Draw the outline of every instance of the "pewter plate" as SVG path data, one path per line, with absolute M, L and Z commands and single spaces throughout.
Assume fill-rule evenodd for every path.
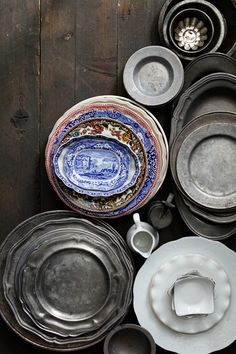
M 182 64 L 177 55 L 167 48 L 159 46 L 148 46 L 137 51 L 130 57 L 125 66 L 123 76 L 124 85 L 129 95 L 139 103 L 150 106 L 159 106 L 167 103 L 175 97 L 181 89 L 182 85 L 183 85 L 184 75 Z
M 231 74 L 236 76 L 236 60 L 231 57 L 225 54 L 221 53 L 208 53 L 200 56 L 192 61 L 185 69 L 184 76 L 185 76 L 184 83 L 182 90 L 183 92 L 194 83 L 204 77 L 211 74 L 219 72 L 223 72 Z
M 211 113 L 198 117 L 188 124 L 184 128 L 181 132 L 175 139 L 172 145 L 170 153 L 170 164 L 172 176 L 176 185 L 182 194 L 193 202 L 193 201 L 182 187 L 177 174 L 176 165 L 178 154 L 183 142 L 192 132 L 197 131 L 200 127 L 210 123 L 214 125 L 214 123 L 218 124 L 219 123 L 224 122 L 224 124 L 235 125 L 236 119 L 236 114 L 232 113 L 220 112 L 214 112 L 216 113 Z M 210 211 L 216 211 L 225 212 L 227 211 L 224 209 L 214 208 Z M 204 208 L 203 204 L 198 204 L 200 208 Z M 203 170 L 199 168 L 199 174 Z M 226 212 L 230 212 L 230 207 L 228 211 Z M 231 172 L 231 166 L 229 170 Z M 209 210 L 208 206 L 207 208 L 208 212 Z M 216 153 L 214 151 L 214 156 Z
M 184 140 L 179 150 L 176 165 L 177 175 L 182 188 L 191 200 L 204 207 L 219 210 L 226 210 L 236 207 L 236 157 L 235 153 L 236 149 L 236 117 L 234 114 L 232 124 L 217 121 L 213 118 L 213 122 L 206 116 L 198 120 L 199 124 L 199 128 L 188 135 Z
M 84 233 L 79 232 L 74 229 L 65 230 L 57 230 L 56 235 L 45 242 L 31 254 L 22 270 L 22 292 L 25 302 L 29 309 L 31 318 L 38 321 L 41 328 L 45 325 L 44 329 L 59 335 L 72 337 L 95 328 L 101 326 L 116 307 L 118 298 L 115 294 L 121 290 L 118 278 L 114 276 L 120 269 L 115 265 L 107 246 L 103 243 Z
M 231 223 L 236 221 L 236 214 L 235 212 L 225 213 L 219 212 L 221 213 L 210 213 L 196 205 L 186 198 L 183 198 L 183 201 L 189 209 L 193 214 L 199 216 L 203 219 L 208 221 L 209 222 L 221 224 L 226 224 Z
M 181 131 L 185 125 L 199 116 L 213 112 L 236 112 L 236 102 L 235 98 L 236 90 L 236 76 L 225 73 L 214 73 L 204 77 L 195 83 L 182 94 L 176 107 L 173 113 L 173 116 L 171 121 L 170 144 L 171 146 L 174 139 Z
M 113 261 L 113 266 L 115 266 L 117 256 L 120 264 L 118 275 L 116 279 L 120 284 L 117 290 L 118 299 L 114 299 L 116 302 L 116 306 L 114 310 L 116 311 L 115 318 L 111 311 L 109 318 L 103 318 L 104 325 L 102 326 L 101 319 L 97 318 L 92 321 L 92 327 L 87 326 L 85 333 L 79 340 L 80 346 L 86 342 L 96 339 L 101 332 L 103 333 L 107 330 L 108 324 L 111 325 L 117 317 L 117 313 L 122 313 L 122 309 L 127 305 L 123 298 L 124 294 L 124 291 L 129 291 L 129 281 L 127 281 L 127 276 L 124 265 L 126 257 L 124 257 L 126 253 L 125 249 L 119 250 L 118 242 L 116 251 L 111 258 Z M 30 245 L 26 248 L 27 254 L 31 254 L 32 250 L 39 248 L 42 242 L 45 242 L 48 238 L 51 239 L 53 233 L 58 227 L 63 228 L 63 224 L 67 223 L 67 220 L 62 220 L 55 222 L 52 219 L 51 221 L 41 225 L 31 232 L 31 236 L 37 242 L 30 242 Z M 75 224 L 76 229 L 74 232 L 81 234 L 81 229 L 84 225 L 85 230 L 92 230 L 94 234 L 88 233 L 87 236 L 93 240 L 95 229 L 96 231 L 96 235 L 100 233 L 102 242 L 104 243 L 104 232 L 106 233 L 103 227 L 97 227 L 87 220 L 79 219 L 73 219 L 69 221 L 71 226 Z M 35 323 L 35 320 L 30 311 L 24 305 L 24 300 L 21 295 L 21 291 L 19 288 L 19 295 L 25 311 Z M 42 326 L 38 321 L 37 326 L 52 333 L 56 333 L 55 329 L 56 321 L 54 321 L 54 330 L 51 328 Z M 72 339 L 67 339 L 60 340 L 58 338 L 56 341 L 61 344 L 64 343 L 72 342 Z M 40 332 L 34 328 L 29 327 L 28 329 L 33 331 L 43 337 L 41 332 Z M 20 280 L 21 276 L 16 272 L 17 275 L 15 281 L 17 281 L 21 284 Z M 20 262 L 22 257 L 25 259 L 26 255 L 24 252 L 19 260 Z M 51 234 L 45 233 L 47 229 L 51 229 Z M 100 330 L 96 333 L 94 329 L 100 326 Z M 17 318 L 23 326 L 24 324 L 21 318 Z M 109 240 L 113 236 L 109 235 L 105 239 Z M 7 296 L 9 296 L 12 302 L 12 296 L 10 292 Z M 115 245 L 118 241 L 114 238 L 113 242 Z M 110 310 L 110 304 L 107 304 L 107 310 Z M 12 257 L 7 260 L 10 265 Z M 61 231 L 65 232 L 69 229 L 65 228 Z M 14 309 L 16 309 L 16 303 L 13 302 Z M 15 249 L 13 253 L 10 252 L 9 256 L 13 256 Z M 11 281 L 6 279 L 6 285 Z M 40 232 L 44 234 L 40 239 Z M 128 264 L 125 266 L 130 268 L 129 274 L 131 269 Z M 107 244 L 106 248 L 112 246 Z M 47 317 L 44 322 L 49 320 Z M 27 238 L 31 237 L 29 234 Z M 105 224 L 103 226 L 107 228 Z M 92 328 L 93 332 L 90 332 Z M 59 331 L 59 326 L 57 332 Z M 123 258 L 123 262 L 121 262 Z M 17 311 L 15 311 L 16 315 Z
M 133 274 L 133 266 L 129 251 L 122 237 L 110 226 L 95 219 L 93 223 L 88 220 L 78 218 L 78 214 L 67 211 L 53 211 L 39 214 L 25 221 L 12 231 L 1 246 L 0 255 L 0 288 L 1 312 L 2 316 L 12 329 L 25 340 L 45 349 L 61 351 L 69 351 L 90 346 L 102 340 L 109 329 L 120 322 L 123 318 L 131 301 L 131 290 Z M 84 228 L 96 228 L 96 233 L 100 231 L 106 238 L 110 245 L 113 245 L 117 248 L 115 254 L 120 254 L 119 258 L 123 260 L 121 264 L 123 264 L 125 271 L 126 281 L 123 282 L 125 286 L 125 293 L 119 294 L 119 299 L 121 306 L 114 316 L 109 320 L 109 324 L 104 325 L 101 329 L 90 332 L 87 336 L 74 338 L 61 339 L 53 334 L 48 334 L 36 327 L 30 318 L 23 309 L 18 294 L 18 279 L 19 271 L 24 263 L 24 259 L 20 259 L 21 255 L 26 252 L 32 240 L 27 237 L 29 232 L 35 227 L 40 229 L 42 223 L 52 221 L 58 219 L 59 224 L 64 222 L 67 226 L 72 225 L 75 220 L 82 223 Z M 3 273 L 7 274 L 8 282 L 3 281 Z M 10 298 L 5 298 L 4 294 L 3 285 Z M 20 266 L 17 272 L 18 263 Z M 51 226 L 55 229 L 55 224 Z M 61 220 L 63 217 L 68 219 Z M 11 259 L 8 258 L 9 254 Z
M 222 240 L 236 234 L 236 222 L 225 224 L 216 224 L 200 217 L 201 216 L 194 215 L 184 202 L 180 194 L 175 190 L 175 201 L 179 212 L 183 220 L 189 229 L 195 234 L 202 237 L 214 240 Z

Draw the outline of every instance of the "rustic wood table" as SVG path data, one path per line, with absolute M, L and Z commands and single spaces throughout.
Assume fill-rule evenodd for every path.
M 0 0 L 0 21 L 1 25 L 0 44 L 0 133 L 1 140 L 0 149 L 0 206 L 1 224 L 0 241 L 2 242 L 10 230 L 23 220 L 39 212 L 54 209 L 66 209 L 53 191 L 47 179 L 44 166 L 44 151 L 47 138 L 56 120 L 70 107 L 76 103 L 91 96 L 105 94 L 116 94 L 126 96 L 122 81 L 122 71 L 129 56 L 138 49 L 145 46 L 158 43 L 156 23 L 162 0 Z M 0 318 L 0 354 L 38 354 L 46 352 L 29 344 L 20 338 Z M 160 233 L 161 244 L 190 234 L 176 210 L 172 226 Z M 170 106 L 157 110 L 151 110 L 159 119 L 168 137 L 171 117 Z M 130 216 L 110 222 L 124 236 L 132 222 Z M 169 174 L 156 198 L 165 199 L 171 189 L 171 180 Z M 81 354 L 103 354 L 103 342 L 93 347 L 80 351 Z M 132 308 L 123 322 L 137 323 Z M 236 353 L 236 344 L 233 344 L 219 353 Z M 233 237 L 223 243 L 236 250 L 236 242 Z M 144 261 L 139 256 L 134 256 L 137 271 Z M 148 209 L 148 205 L 140 210 L 141 217 L 145 220 Z M 157 347 L 157 353 L 167 353 L 167 351 Z

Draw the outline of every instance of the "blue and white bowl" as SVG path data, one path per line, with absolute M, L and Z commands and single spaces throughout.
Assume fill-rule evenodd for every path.
M 55 155 L 53 161 L 55 172 L 56 174 L 66 186 L 79 193 L 88 195 L 94 197 L 105 197 L 121 193 L 135 184 L 140 172 L 139 162 L 137 156 L 132 152 L 128 146 L 115 139 L 99 136 L 87 136 L 89 135 L 69 139 L 70 140 L 60 146 Z

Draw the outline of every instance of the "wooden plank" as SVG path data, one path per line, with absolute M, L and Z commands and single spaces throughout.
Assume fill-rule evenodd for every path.
M 76 0 L 42 0 L 41 3 L 41 134 L 40 138 L 41 166 L 41 206 L 42 210 L 59 209 L 66 209 L 53 190 L 47 178 L 44 165 L 44 152 L 48 136 L 54 124 L 63 113 L 75 103 L 75 65 L 76 29 Z
M 41 155 L 43 156 L 48 135 L 56 120 L 71 106 L 77 102 L 91 96 L 102 94 L 116 93 L 117 39 L 117 0 L 92 0 L 88 2 L 81 0 L 42 0 L 41 51 Z M 65 208 L 49 185 L 44 168 L 44 159 L 42 159 L 41 170 L 41 200 L 42 210 Z
M 123 80 L 122 75 L 125 64 L 128 59 L 136 50 L 149 45 L 157 45 L 157 22 L 160 5 L 160 0 L 119 0 L 118 9 L 119 9 L 118 18 L 118 78 L 119 82 L 118 85 L 119 93 L 123 95 L 127 95 L 123 87 Z
M 106 94 L 116 94 L 117 84 L 116 76 L 117 66 L 117 0 L 91 0 L 87 2 L 83 0 L 77 0 L 76 43 L 76 100 L 78 101 L 92 96 Z
M 0 118 L 1 122 L 0 139 L 0 159 L 1 163 L 0 176 L 0 204 L 1 226 L 0 241 L 2 241 L 8 232 L 21 221 L 37 212 L 39 208 L 39 183 L 38 179 L 39 169 L 38 132 L 39 102 L 39 50 L 40 16 L 39 1 L 25 0 L 19 5 L 18 0 L 2 0 L 0 6 L 0 20 L 1 24 L 0 45 L 0 92 L 0 105 L 1 109 Z

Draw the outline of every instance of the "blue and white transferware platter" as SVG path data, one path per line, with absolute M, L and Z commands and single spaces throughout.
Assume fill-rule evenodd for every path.
M 61 145 L 54 157 L 53 162 L 56 175 L 60 178 L 65 185 L 79 193 L 95 197 L 104 196 L 109 196 L 121 193 L 135 184 L 140 172 L 138 157 L 132 152 L 128 146 L 115 139 L 99 136 L 83 136 L 70 139 L 67 143 Z
M 98 212 L 86 211 L 86 215 L 100 217 L 117 217 L 127 213 L 136 208 L 148 195 L 152 189 L 155 182 L 156 182 L 158 174 L 158 170 L 157 166 L 159 165 L 160 157 L 155 147 L 155 140 L 153 140 L 152 133 L 144 124 L 133 119 L 130 114 L 125 114 L 121 111 L 115 108 L 114 103 L 110 109 L 102 106 L 90 108 L 82 114 L 78 113 L 63 126 L 53 140 L 50 155 L 52 160 L 57 151 L 58 144 L 68 132 L 70 130 L 75 128 L 79 124 L 83 122 L 101 118 L 102 119 L 111 119 L 127 126 L 131 129 L 134 134 L 136 134 L 142 143 L 146 151 L 147 157 L 147 177 L 142 187 L 134 198 L 126 205 L 117 210 L 109 212 Z M 72 208 L 81 213 L 85 213 L 84 208 L 77 206 L 78 200 L 78 196 L 76 196 L 76 201 L 73 196 L 64 193 L 60 187 L 56 187 L 56 190 L 61 199 L 65 202 Z M 55 182 L 56 184 L 55 176 L 53 176 Z

